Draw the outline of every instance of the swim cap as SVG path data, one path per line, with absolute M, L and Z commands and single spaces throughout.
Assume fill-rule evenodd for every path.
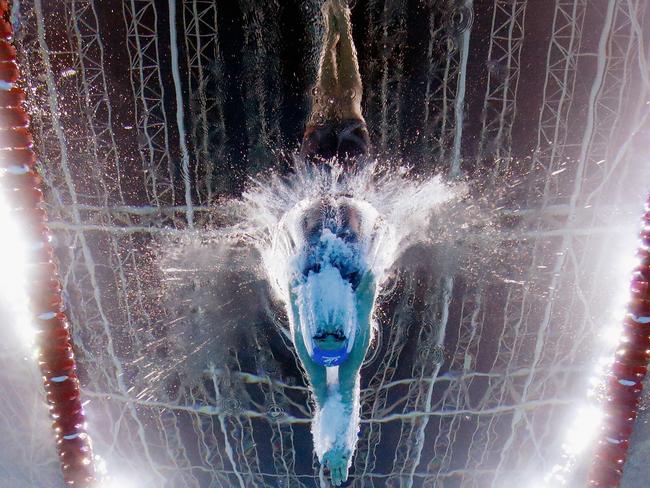
M 341 348 L 334 350 L 328 350 L 322 349 L 315 345 L 314 344 L 312 354 L 311 356 L 314 361 L 320 365 L 327 367 L 337 366 L 343 363 L 347 358 L 349 354 L 347 347 L 347 341 Z

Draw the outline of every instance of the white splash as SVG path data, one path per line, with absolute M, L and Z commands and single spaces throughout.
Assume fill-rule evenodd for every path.
M 358 217 L 359 239 L 355 246 L 359 255 L 354 257 L 360 270 L 371 270 L 380 284 L 387 271 L 402 251 L 410 244 L 426 238 L 430 219 L 440 205 L 460 196 L 460 190 L 442 182 L 440 176 L 419 180 L 409 178 L 406 169 L 400 168 L 392 172 L 381 172 L 376 163 L 370 164 L 358 170 L 344 174 L 341 167 L 314 166 L 297 163 L 295 172 L 286 178 L 274 174 L 265 180 L 254 180 L 253 185 L 243 196 L 250 223 L 262 231 L 262 237 L 256 244 L 261 255 L 263 267 L 275 293 L 285 304 L 289 303 L 290 286 L 305 269 L 307 256 L 304 251 L 304 242 L 309 236 L 305 235 L 312 213 L 320 211 L 323 207 L 352 209 L 352 213 Z M 337 244 L 331 241 L 332 248 Z
M 310 272 L 308 276 L 304 282 L 294 287 L 293 292 L 299 297 L 298 304 L 301 321 L 305 326 L 302 330 L 306 347 L 310 354 L 312 353 L 312 338 L 317 332 L 319 319 L 324 319 L 328 323 L 339 325 L 339 328 L 348 339 L 348 353 L 353 345 L 357 327 L 356 318 L 356 302 L 351 283 L 344 279 L 337 268 L 329 264 L 318 273 Z
M 359 396 L 358 392 L 359 386 L 357 382 L 352 398 L 354 402 L 344 401 L 338 391 L 332 392 L 321 409 L 316 410 L 312 426 L 312 433 L 314 440 L 314 451 L 321 462 L 326 452 L 336 447 L 350 449 L 355 446 L 359 429 Z M 348 459 L 348 468 L 351 463 L 351 455 Z

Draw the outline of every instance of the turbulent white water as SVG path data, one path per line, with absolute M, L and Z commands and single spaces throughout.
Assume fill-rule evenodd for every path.
M 295 306 L 298 312 L 289 313 L 291 330 L 299 326 L 303 341 L 310 355 L 314 352 L 314 339 L 322 333 L 333 333 L 345 338 L 348 353 L 352 350 L 356 335 L 362 332 L 358 319 L 359 300 L 374 300 L 375 293 L 357 295 L 355 288 L 362 288 L 369 271 L 380 284 L 398 255 L 411 243 L 428 239 L 429 221 L 436 209 L 459 194 L 438 177 L 418 181 L 408 178 L 405 170 L 381 173 L 375 163 L 356 171 L 344 173 L 341 167 L 315 166 L 299 164 L 295 172 L 286 177 L 272 176 L 266 180 L 257 181 L 243 196 L 250 224 L 258 230 L 259 239 L 256 243 L 266 276 L 278 298 L 289 308 Z M 354 452 L 359 428 L 359 377 L 351 397 L 342 398 L 336 379 L 324 404 L 316 406 L 312 427 L 315 452 L 322 463 L 333 448 L 349 454 Z M 352 461 L 350 455 L 347 460 L 348 469 Z
M 351 403 L 349 399 L 343 400 L 338 391 L 333 391 L 321 409 L 316 410 L 312 426 L 312 433 L 314 440 L 314 450 L 319 460 L 322 460 L 324 455 L 333 448 L 338 447 L 348 448 L 352 452 L 357 441 L 359 426 L 359 386 L 357 381 Z M 351 456 L 347 467 L 351 465 Z
M 341 168 L 328 169 L 297 164 L 295 171 L 287 176 L 273 174 L 253 181 L 241 200 L 222 203 L 217 210 L 223 218 L 234 225 L 164 237 L 158 243 L 156 254 L 164 285 L 165 308 L 171 325 L 167 333 L 170 348 L 180 351 L 170 356 L 177 358 L 189 340 L 199 345 L 192 353 L 186 372 L 192 378 L 199 378 L 206 364 L 214 362 L 245 328 L 271 309 L 264 283 L 269 282 L 275 298 L 287 307 L 292 286 L 301 303 L 305 344 L 309 349 L 320 317 L 328 316 L 329 322 L 338 324 L 347 339 L 348 351 L 353 346 L 356 327 L 352 286 L 365 271 L 371 271 L 379 284 L 393 263 L 409 245 L 436 238 L 441 229 L 431 221 L 442 205 L 462 195 L 462 189 L 444 183 L 440 177 L 419 180 L 408 176 L 407 170 L 383 171 L 375 163 L 343 176 Z M 350 235 L 336 235 L 328 230 L 313 232 L 322 222 L 322 211 L 335 211 L 329 216 L 337 220 L 343 212 L 350 221 L 342 222 L 354 230 Z M 318 252 L 309 254 L 306 249 L 316 243 Z M 305 272 L 319 265 L 319 273 Z
M 318 323 L 325 323 L 330 324 L 347 338 L 347 349 L 349 353 L 353 345 L 357 329 L 356 316 L 356 302 L 351 283 L 344 278 L 336 267 L 326 261 L 326 265 L 321 267 L 319 273 L 309 272 L 308 276 L 292 287 L 292 291 L 298 298 L 299 315 L 303 326 L 302 331 L 305 344 L 309 353 L 313 354 L 312 338 L 320 332 Z
M 340 166 L 327 167 L 298 164 L 294 173 L 285 177 L 274 175 L 265 180 L 255 180 L 253 186 L 243 195 L 250 223 L 261 232 L 256 245 L 261 255 L 263 267 L 275 293 L 285 304 L 289 302 L 290 284 L 310 266 L 306 246 L 312 226 L 326 218 L 341 219 L 341 208 L 357 222 L 343 224 L 358 230 L 354 245 L 346 244 L 344 237 L 324 233 L 320 236 L 323 252 L 331 254 L 326 260 L 347 260 L 351 267 L 371 271 L 380 284 L 388 270 L 402 251 L 412 244 L 429 238 L 429 221 L 439 206 L 461 195 L 461 190 L 443 182 L 439 176 L 420 180 L 409 178 L 407 169 L 382 170 L 374 163 L 354 171 L 344 173 Z

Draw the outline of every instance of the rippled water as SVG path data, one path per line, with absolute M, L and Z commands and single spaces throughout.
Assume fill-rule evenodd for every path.
M 141 487 L 328 486 L 314 456 L 309 427 L 313 414 L 305 382 L 289 340 L 284 305 L 287 277 L 296 271 L 291 238 L 299 223 L 296 210 L 322 201 L 355 206 L 368 224 L 379 224 L 381 239 L 368 241 L 372 265 L 383 278 L 375 341 L 361 374 L 361 435 L 351 471 L 352 486 L 485 487 L 531 486 L 561 462 L 565 435 L 586 395 L 595 357 L 607 348 L 598 337 L 602 328 L 617 322 L 638 218 L 648 185 L 648 6 L 642 0 L 426 2 L 357 0 L 352 17 L 364 85 L 364 110 L 378 163 L 341 179 L 337 172 L 294 170 L 294 158 L 308 112 L 322 32 L 319 2 L 179 1 L 128 0 L 51 2 L 15 1 L 16 37 L 46 192 L 47 207 L 63 277 L 93 444 L 115 479 Z M 58 464 L 42 414 L 37 375 L 21 362 L 25 352 L 9 342 L 0 355 L 0 383 L 9 394 L 0 399 L 0 417 L 6 449 L 0 448 L 0 479 L 12 479 L 12 487 L 58 486 Z M 569 486 L 580 486 L 589 451 L 579 457 Z

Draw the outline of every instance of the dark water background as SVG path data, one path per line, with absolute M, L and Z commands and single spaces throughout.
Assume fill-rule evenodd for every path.
M 382 333 L 362 374 L 362 431 L 348 486 L 484 487 L 528 486 L 558 463 L 564 425 L 585 393 L 597 332 L 612 305 L 613 283 L 620 283 L 616 258 L 633 231 L 648 184 L 648 85 L 641 76 L 650 18 L 644 1 L 442 1 L 356 1 L 352 21 L 364 85 L 364 110 L 376 154 L 390 172 L 398 164 L 413 166 L 414 177 L 439 173 L 467 184 L 468 198 L 433 223 L 430 241 L 406 251 L 385 286 L 378 316 Z M 180 84 L 186 134 L 179 133 L 170 41 L 169 3 L 160 1 L 20 1 L 21 23 L 16 37 L 30 97 L 34 128 L 72 321 L 90 425 L 97 452 L 107 459 L 109 473 L 123 473 L 142 487 L 322 486 L 309 432 L 310 407 L 304 380 L 282 329 L 287 320 L 254 266 L 255 256 L 243 248 L 221 249 L 209 233 L 231 222 L 225 200 L 239 196 L 251 175 L 289 171 L 308 114 L 320 43 L 320 3 L 315 1 L 179 1 L 176 9 Z M 202 238 L 188 235 L 188 187 L 197 228 L 205 231 Z M 47 452 L 41 456 L 53 474 L 38 486 L 56 486 L 56 460 Z M 183 180 L 181 136 L 188 142 L 189 179 Z

